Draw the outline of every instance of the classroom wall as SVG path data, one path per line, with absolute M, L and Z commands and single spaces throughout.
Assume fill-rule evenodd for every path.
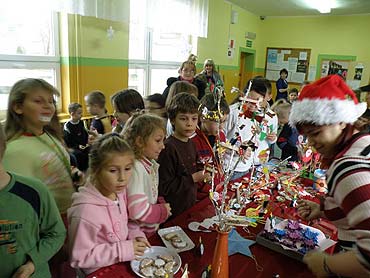
M 311 52 L 310 65 L 316 65 L 319 69 L 318 60 L 319 55 L 340 56 L 356 56 L 355 61 L 370 62 L 370 57 L 368 33 L 368 28 L 370 25 L 370 15 L 356 15 L 354 16 L 326 16 L 304 17 L 267 17 L 264 21 L 260 21 L 260 31 L 263 35 L 261 39 L 260 49 L 257 53 L 256 67 L 265 68 L 265 63 L 266 47 L 310 48 Z M 316 78 L 319 78 L 319 71 L 317 71 Z M 276 90 L 273 85 L 274 95 Z M 291 87 L 300 87 L 295 85 Z
M 235 97 L 230 94 L 231 87 L 238 86 L 239 77 L 240 55 L 241 51 L 253 53 L 255 58 L 254 65 L 246 65 L 247 76 L 264 75 L 266 47 L 278 47 L 311 48 L 311 54 L 310 65 L 316 64 L 319 55 L 326 54 L 341 56 L 345 55 L 356 56 L 357 61 L 370 61 L 370 55 L 367 37 L 367 26 L 370 26 L 370 15 L 358 16 L 339 16 L 293 17 L 286 18 L 280 17 L 268 17 L 262 22 L 259 17 L 223 0 L 211 0 L 209 6 L 208 38 L 198 38 L 198 69 L 200 70 L 205 59 L 213 58 L 225 82 L 225 92 L 229 101 Z M 76 101 L 83 103 L 83 97 L 87 92 L 97 89 L 102 90 L 108 97 L 115 92 L 128 86 L 128 24 L 75 15 L 61 16 L 60 32 L 62 88 L 63 98 L 62 109 L 65 114 L 69 102 Z M 256 39 L 252 41 L 252 47 L 246 47 L 245 32 L 256 32 Z M 235 39 L 235 50 L 233 58 L 227 57 L 229 39 Z M 230 23 L 232 9 L 238 13 L 238 21 L 234 24 Z M 115 31 L 113 39 L 109 40 L 106 34 L 110 25 Z M 112 112 L 109 100 L 106 107 Z M 129 1 L 125 0 L 127 5 L 127 11 L 129 14 Z

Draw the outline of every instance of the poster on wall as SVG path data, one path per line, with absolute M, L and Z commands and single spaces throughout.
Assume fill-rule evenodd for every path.
M 349 62 L 347 61 L 340 61 L 328 60 L 322 62 L 321 74 L 321 78 L 322 77 L 333 74 L 337 74 L 343 77 L 344 80 L 346 80 L 348 71 Z
M 362 76 L 364 67 L 362 64 L 358 64 L 357 66 L 356 64 L 355 70 L 355 74 L 353 79 L 356 80 L 360 80 L 360 81 L 362 80 Z
M 296 73 L 297 72 L 302 73 L 306 73 L 307 71 L 307 60 L 298 60 L 297 65 Z

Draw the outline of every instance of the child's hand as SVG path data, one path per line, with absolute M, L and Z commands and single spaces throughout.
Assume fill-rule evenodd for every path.
M 151 247 L 149 242 L 148 242 L 146 238 L 142 237 L 138 237 L 133 240 L 133 242 L 134 252 L 135 256 L 140 256 L 144 255 L 144 250 L 145 252 L 146 248 Z
M 277 136 L 277 134 L 275 133 L 270 133 L 268 134 L 267 134 L 266 138 L 268 141 L 272 141 L 271 142 L 276 140 Z
M 305 200 L 300 200 L 296 203 L 298 204 L 297 208 L 298 214 L 302 219 L 307 220 L 311 220 L 319 218 L 322 216 L 322 212 L 320 210 L 320 205 L 314 202 Z
M 168 217 L 172 215 L 171 210 L 170 204 L 168 203 L 164 203 L 165 209 L 166 207 Z
M 71 167 L 71 173 L 72 177 L 73 185 L 78 188 L 78 187 L 83 185 L 85 182 L 85 177 L 84 173 L 80 171 L 77 167 Z
M 31 277 L 31 276 L 34 272 L 35 271 L 35 267 L 32 261 L 27 261 L 25 264 L 19 267 L 12 277 L 13 278 L 27 278 Z
M 196 183 L 199 182 L 205 182 L 209 181 L 211 177 L 210 173 L 206 172 L 203 170 L 196 172 L 192 174 L 193 181 Z

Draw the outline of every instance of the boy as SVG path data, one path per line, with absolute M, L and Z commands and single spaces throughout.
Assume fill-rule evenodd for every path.
M 268 161 L 270 151 L 269 149 L 271 144 L 276 143 L 277 135 L 278 122 L 276 114 L 269 109 L 268 101 L 271 96 L 267 88 L 266 83 L 267 80 L 263 78 L 255 78 L 251 80 L 252 84 L 249 94 L 245 96 L 245 103 L 243 108 L 243 112 L 239 116 L 239 132 L 242 145 L 249 145 L 253 144 L 256 148 L 252 157 L 252 159 L 244 160 L 240 161 L 235 170 L 232 180 L 233 180 L 243 177 L 249 170 L 253 161 L 256 166 L 262 164 Z
M 204 170 L 210 174 L 215 170 L 214 181 L 216 188 L 220 186 L 223 180 L 222 173 L 222 167 L 218 158 L 214 152 L 216 141 L 222 142 L 226 142 L 226 138 L 224 132 L 222 131 L 223 125 L 230 111 L 228 104 L 223 97 L 220 101 L 221 116 L 218 110 L 218 105 L 217 100 L 214 94 L 206 94 L 201 100 L 200 112 L 201 114 L 200 122 L 201 122 L 200 128 L 197 128 L 195 133 L 191 138 L 196 147 L 198 159 L 197 161 L 198 169 Z M 203 181 L 199 181 L 198 186 L 197 199 L 200 200 L 209 196 L 209 191 L 211 188 L 210 184 Z
M 197 188 L 195 183 L 203 180 L 208 176 L 201 171 L 197 172 L 196 165 L 196 151 L 194 143 L 189 139 L 195 132 L 198 121 L 198 112 L 199 102 L 196 97 L 186 93 L 178 93 L 171 101 L 167 109 L 169 119 L 174 129 L 174 133 L 165 140 L 165 149 L 161 151 L 158 161 L 160 165 L 159 172 L 159 195 L 164 197 L 171 207 L 172 218 L 178 215 L 195 204 Z
M 64 226 L 55 202 L 47 187 L 39 181 L 34 179 L 19 176 L 5 171 L 0 162 L 0 202 L 1 206 L 0 213 L 0 256 L 1 260 L 0 267 L 1 270 L 0 277 L 31 277 L 38 278 L 51 277 L 49 269 L 48 262 L 57 252 L 63 244 L 66 234 Z M 5 139 L 2 127 L 0 125 L 0 160 L 2 159 L 5 149 Z
M 76 157 L 77 161 L 77 165 L 79 170 L 83 171 L 87 170 L 88 166 L 88 158 L 89 146 L 88 142 L 89 136 L 88 132 L 85 128 L 84 124 L 81 120 L 82 114 L 82 105 L 78 103 L 72 103 L 68 105 L 68 110 L 71 117 L 69 121 L 64 124 L 63 133 L 64 131 L 64 140 L 68 148 L 72 149 L 72 154 Z
M 289 90 L 288 97 L 288 102 L 292 104 L 296 99 L 297 101 L 298 95 L 298 89 L 296 88 L 292 88 Z
M 90 114 L 94 116 L 91 124 L 90 129 L 97 132 L 99 134 L 103 134 L 108 133 L 112 131 L 112 126 L 111 117 L 107 113 L 105 106 L 106 101 L 103 93 L 99 91 L 94 91 L 85 96 L 85 101 L 87 106 L 87 110 Z

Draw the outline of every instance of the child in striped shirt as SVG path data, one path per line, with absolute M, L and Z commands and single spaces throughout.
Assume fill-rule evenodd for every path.
M 293 104 L 290 116 L 290 124 L 297 127 L 298 131 L 306 135 L 310 143 L 323 157 L 322 165 L 328 167 L 327 174 L 328 193 L 321 205 L 308 201 L 298 201 L 298 214 L 306 220 L 310 220 L 321 217 L 325 217 L 338 227 L 338 233 L 339 245 L 348 251 L 329 256 L 325 253 L 319 252 L 312 252 L 305 255 L 304 261 L 317 277 L 335 276 L 346 277 L 370 277 L 370 142 L 370 134 L 362 133 L 355 129 L 353 124 L 362 114 L 366 108 L 366 103 L 359 103 L 353 91 L 349 88 L 341 77 L 337 75 L 331 75 L 304 87 L 298 99 Z
M 163 198 L 158 197 L 158 190 L 159 176 L 158 174 L 159 164 L 155 161 L 164 147 L 164 141 L 166 133 L 163 119 L 155 115 L 147 114 L 134 114 L 127 123 L 122 133 L 124 137 L 134 150 L 136 159 L 135 158 L 134 169 L 131 180 L 131 184 L 128 188 L 128 209 L 130 219 L 136 220 L 140 225 L 142 230 L 148 235 L 154 232 L 158 229 L 160 223 L 163 223 L 171 214 L 170 204 L 165 202 Z

